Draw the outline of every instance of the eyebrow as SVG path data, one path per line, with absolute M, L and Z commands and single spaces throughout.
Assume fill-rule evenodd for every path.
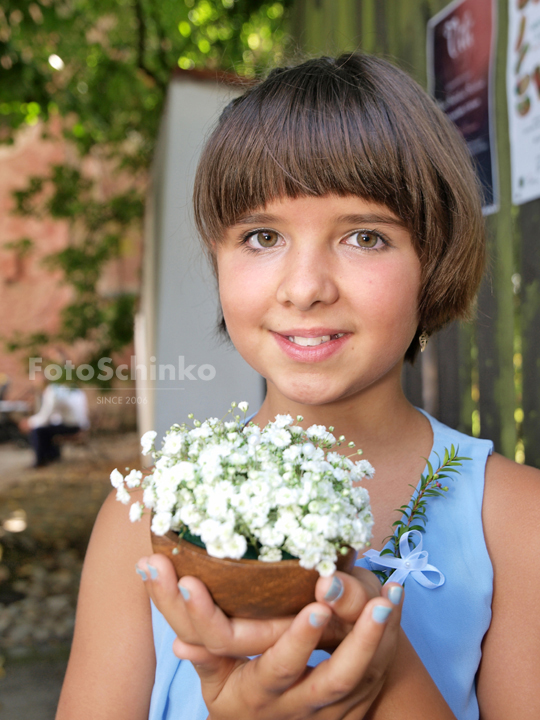
M 337 216 L 334 220 L 339 223 L 357 225 L 362 225 L 379 224 L 396 226 L 408 229 L 406 222 L 396 216 L 388 214 L 367 213 L 365 214 L 349 214 Z M 279 222 L 283 219 L 278 216 L 266 213 L 255 213 L 240 216 L 235 223 L 235 226 L 249 224 L 271 224 Z

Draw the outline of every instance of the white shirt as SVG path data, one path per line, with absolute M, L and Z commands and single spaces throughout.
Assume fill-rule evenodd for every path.
M 78 426 L 86 430 L 89 426 L 87 395 L 79 388 L 72 388 L 64 385 L 50 384 L 44 389 L 41 407 L 38 413 L 28 418 L 28 423 L 31 428 L 63 424 L 69 426 Z

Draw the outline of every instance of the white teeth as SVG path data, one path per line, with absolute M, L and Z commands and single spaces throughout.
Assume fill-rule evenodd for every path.
M 339 333 L 331 336 L 329 335 L 318 337 L 311 338 L 299 336 L 289 336 L 288 339 L 292 342 L 301 346 L 308 347 L 314 347 L 326 342 L 330 341 L 330 339 L 336 339 L 342 337 L 345 333 Z

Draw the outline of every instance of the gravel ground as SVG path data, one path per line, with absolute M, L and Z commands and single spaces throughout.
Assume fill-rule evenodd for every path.
M 85 550 L 97 512 L 110 490 L 109 474 L 114 467 L 140 467 L 137 434 L 130 433 L 93 438 L 86 445 L 63 448 L 63 461 L 41 469 L 27 469 L 31 458 L 27 450 L 8 445 L 0 445 L 0 720 L 53 720 L 70 646 L 80 574 Z M 9 531 L 17 526 L 26 528 L 18 532 Z

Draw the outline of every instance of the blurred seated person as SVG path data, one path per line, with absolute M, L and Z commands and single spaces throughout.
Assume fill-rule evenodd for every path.
M 0 371 L 0 401 L 5 400 L 6 395 L 10 384 L 10 380 L 8 376 L 4 373 Z
M 24 432 L 29 432 L 29 438 L 35 453 L 35 462 L 34 467 L 42 467 L 60 459 L 61 453 L 59 445 L 54 442 L 54 437 L 60 435 L 72 435 L 89 428 L 88 406 L 86 395 L 82 389 L 57 383 L 51 383 L 46 386 L 42 396 L 41 408 L 36 414 L 22 420 L 19 425 L 20 429 Z

